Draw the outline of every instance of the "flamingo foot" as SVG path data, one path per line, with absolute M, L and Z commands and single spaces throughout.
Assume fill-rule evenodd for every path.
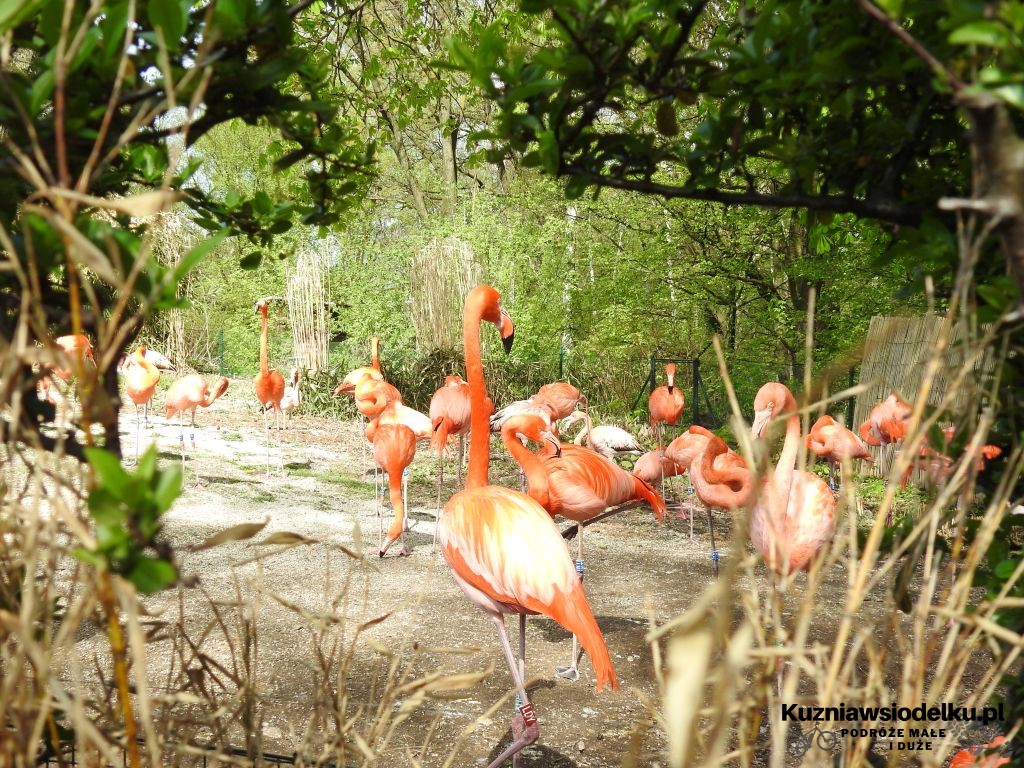
M 689 513 L 684 510 L 680 507 L 677 510 L 674 516 L 675 519 L 687 520 L 691 519 Z
M 569 666 L 562 666 L 556 667 L 555 672 L 556 676 L 573 682 L 578 681 L 579 677 L 579 673 L 576 664 L 573 664 Z
M 373 550 L 368 554 L 376 554 L 382 560 L 385 556 L 398 557 L 406 557 L 411 556 L 412 551 L 402 544 L 398 549 L 389 551 L 388 548 Z
M 509 757 L 513 758 L 514 764 L 518 764 L 518 754 L 528 746 L 536 742 L 540 734 L 538 725 L 535 719 L 531 718 L 531 722 L 527 723 L 521 714 L 517 714 L 513 719 L 512 724 L 513 742 L 493 761 L 489 764 L 488 768 L 499 768 Z

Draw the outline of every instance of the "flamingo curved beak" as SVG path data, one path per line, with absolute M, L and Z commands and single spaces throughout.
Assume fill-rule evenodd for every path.
M 754 420 L 751 427 L 751 436 L 755 438 L 760 438 L 772 414 L 772 409 L 765 409 L 760 411 L 755 412 Z
M 513 321 L 502 306 L 500 309 L 500 316 L 498 326 L 503 345 L 506 355 L 509 354 L 513 345 L 515 332 Z
M 542 438 L 553 446 L 555 450 L 555 457 L 561 457 L 561 444 L 557 437 L 549 431 L 545 431 L 541 433 Z

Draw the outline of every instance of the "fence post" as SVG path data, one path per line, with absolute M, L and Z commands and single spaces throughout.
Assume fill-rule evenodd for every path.
M 693 405 L 692 424 L 699 424 L 700 415 L 699 396 L 699 388 L 700 374 L 699 367 L 700 363 L 699 358 L 694 358 L 692 365 L 692 401 Z
M 224 376 L 225 370 L 225 350 L 224 331 L 222 328 L 218 334 L 218 348 L 219 370 L 219 376 Z
M 652 354 L 650 358 L 648 382 L 649 382 L 649 393 L 653 393 L 656 386 L 656 371 L 655 356 Z
M 851 397 L 847 399 L 846 410 L 846 425 L 848 429 L 853 429 L 855 399 Z M 855 370 L 852 365 L 849 370 L 848 387 L 853 388 L 855 381 Z

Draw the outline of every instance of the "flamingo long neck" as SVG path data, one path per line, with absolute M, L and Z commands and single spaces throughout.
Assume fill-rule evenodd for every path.
M 786 436 L 774 474 L 774 484 L 783 513 L 788 506 L 790 493 L 793 484 L 796 462 L 800 440 L 800 416 L 796 413 L 792 413 L 786 420 Z
M 133 361 L 143 369 L 151 380 L 159 380 L 160 375 L 158 370 L 155 365 L 148 360 L 138 349 L 133 354 Z
M 701 469 L 699 473 L 690 473 L 695 478 L 699 478 L 706 486 L 701 489 L 704 498 L 717 506 L 728 509 L 734 509 L 746 503 L 752 490 L 752 479 L 749 471 L 736 468 L 719 468 L 715 466 L 715 461 L 719 455 L 727 453 L 727 446 L 719 439 L 712 439 L 708 444 L 700 460 Z
M 370 366 L 379 372 L 381 369 L 379 359 L 379 338 L 373 337 L 371 344 L 371 353 L 372 357 Z
M 268 309 L 265 304 L 261 309 L 260 361 L 260 373 L 266 376 L 269 372 L 268 355 Z
M 467 488 L 483 487 L 489 485 L 489 439 L 490 431 L 489 418 L 486 406 L 486 389 L 483 366 L 481 357 L 480 332 L 483 309 L 481 302 L 477 301 L 467 306 L 463 320 L 465 361 L 470 394 L 471 413 L 470 452 L 467 470 Z
M 501 437 L 508 452 L 519 465 L 526 477 L 529 487 L 529 495 L 546 507 L 549 492 L 548 476 L 543 464 L 543 460 L 519 441 L 513 430 L 502 430 Z
M 574 441 L 574 444 L 582 446 L 585 440 L 588 447 L 592 447 L 589 437 L 592 427 L 592 420 L 588 413 L 584 410 L 582 417 L 581 417 L 584 423 L 584 427 L 577 435 Z

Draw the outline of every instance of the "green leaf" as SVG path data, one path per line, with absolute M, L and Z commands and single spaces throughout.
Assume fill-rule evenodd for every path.
M 130 478 L 123 468 L 117 456 L 111 452 L 101 449 L 87 446 L 84 451 L 89 462 L 95 473 L 99 486 L 115 497 L 120 498 L 125 493 L 130 482 Z
M 259 267 L 263 257 L 259 251 L 253 251 L 240 260 L 239 265 L 242 269 L 249 270 L 253 270 Z
M 953 31 L 948 38 L 950 43 L 961 45 L 980 45 L 1001 48 L 1007 45 L 1009 38 L 1006 27 L 994 21 L 978 20 L 964 25 Z
M 177 570 L 173 564 L 161 559 L 146 557 L 136 564 L 126 576 L 136 587 L 140 592 L 148 594 L 156 592 L 171 586 L 176 580 L 178 576 Z
M 173 272 L 173 279 L 176 284 L 207 255 L 223 241 L 229 234 L 229 230 L 225 228 L 201 242 L 180 260 Z
M 994 575 L 1000 579 L 1007 579 L 1012 575 L 1019 562 L 1008 559 L 1002 561 L 994 568 Z
M 35 116 L 39 113 L 44 103 L 50 98 L 54 88 L 55 82 L 54 71 L 51 69 L 45 69 L 36 79 L 31 86 L 29 108 L 29 114 Z
M 188 19 L 188 4 L 177 0 L 152 0 L 149 4 L 149 19 L 153 27 L 162 31 L 164 42 L 170 51 L 177 51 L 180 45 L 180 39 L 186 30 Z
M 161 472 L 154 493 L 154 501 L 159 513 L 166 512 L 181 493 L 182 475 L 179 464 L 174 464 Z

